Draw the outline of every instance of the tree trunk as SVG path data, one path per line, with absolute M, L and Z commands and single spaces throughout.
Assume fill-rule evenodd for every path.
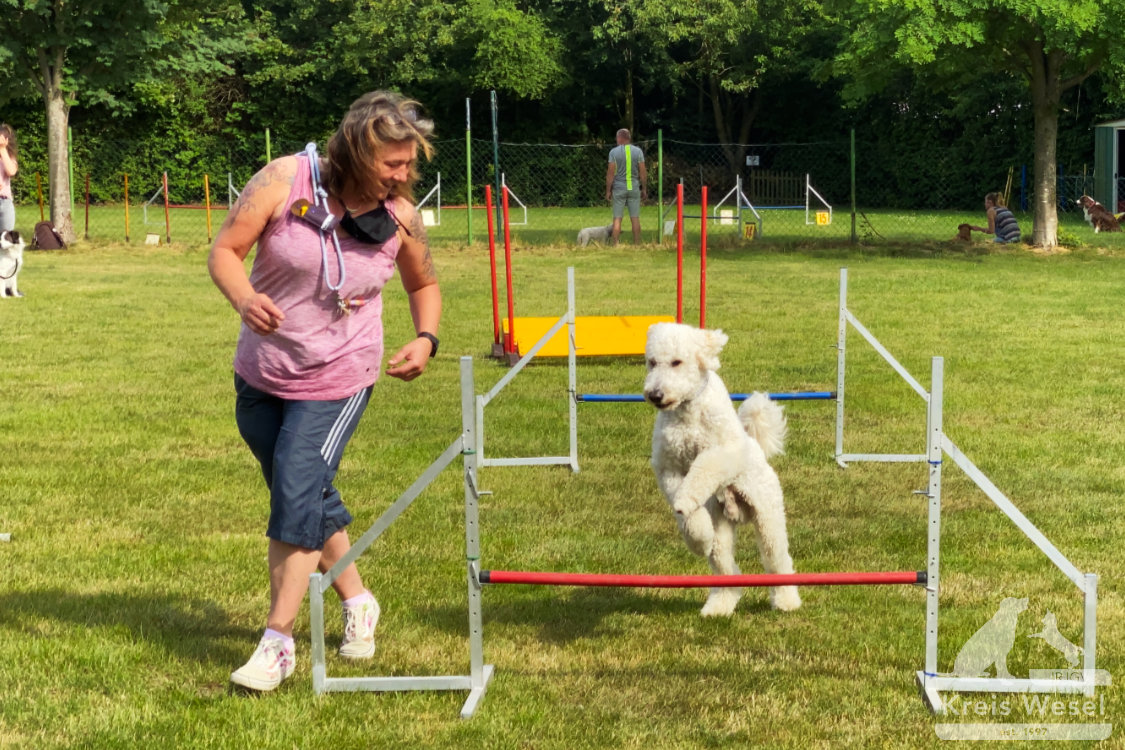
M 1060 95 L 1060 61 L 1058 53 L 1043 54 L 1041 44 L 1036 43 L 1029 49 L 1032 77 L 1030 83 L 1034 116 L 1034 222 L 1032 240 L 1034 245 L 1050 249 L 1057 245 L 1057 132 Z
M 55 229 L 67 243 L 73 242 L 76 236 L 73 228 L 68 157 L 68 126 L 69 108 L 61 91 L 55 89 L 47 97 L 48 177 L 50 219 Z
M 50 207 L 50 219 L 55 229 L 67 244 L 77 238 L 73 227 L 68 152 L 68 134 L 69 106 L 62 84 L 65 60 L 62 48 L 51 48 L 49 55 L 48 50 L 40 50 L 39 63 L 42 76 L 42 90 L 47 116 L 48 163 L 48 192 Z

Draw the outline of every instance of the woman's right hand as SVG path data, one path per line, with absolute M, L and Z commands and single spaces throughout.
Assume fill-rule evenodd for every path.
M 284 313 L 280 310 L 267 294 L 256 292 L 238 303 L 237 309 L 243 322 L 254 332 L 260 335 L 268 335 L 276 331 L 285 317 Z

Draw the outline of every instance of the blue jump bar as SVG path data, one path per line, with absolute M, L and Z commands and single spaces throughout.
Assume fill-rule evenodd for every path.
M 772 401 L 832 400 L 836 399 L 836 393 L 827 391 L 809 391 L 807 392 L 772 393 L 767 394 Z M 613 402 L 645 402 L 642 394 L 577 394 L 576 401 L 583 402 L 608 403 Z M 744 401 L 751 395 L 744 393 L 732 393 L 730 398 L 734 401 Z

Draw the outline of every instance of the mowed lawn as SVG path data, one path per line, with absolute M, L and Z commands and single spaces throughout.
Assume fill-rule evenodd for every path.
M 732 619 L 700 618 L 705 591 L 496 587 L 483 590 L 485 660 L 496 675 L 474 719 L 458 719 L 465 692 L 312 695 L 307 606 L 297 624 L 298 671 L 275 695 L 251 697 L 228 690 L 228 675 L 251 655 L 267 610 L 265 486 L 234 425 L 231 365 L 238 319 L 207 278 L 205 246 L 132 244 L 29 254 L 19 284 L 26 298 L 0 301 L 0 532 L 12 535 L 0 552 L 0 747 L 27 748 L 432 748 L 937 747 L 936 723 L 1117 722 L 1124 706 L 1118 686 L 1099 689 L 1095 716 L 1030 715 L 1017 699 L 1009 714 L 931 716 L 917 695 L 913 679 L 924 658 L 925 592 L 917 587 L 804 588 L 800 611 L 773 613 L 764 590 L 749 590 Z M 1121 593 L 1125 443 L 1123 436 L 1125 256 L 1088 249 L 1049 257 L 1012 249 L 989 255 L 981 242 L 968 251 L 950 244 L 877 251 L 840 246 L 775 252 L 757 244 L 710 254 L 707 322 L 730 335 L 721 372 L 731 390 L 834 390 L 839 267 L 849 267 L 849 307 L 924 386 L 933 355 L 945 357 L 945 432 L 1081 571 L 1100 574 L 1098 666 L 1121 678 L 1125 614 Z M 484 568 L 670 574 L 708 572 L 684 547 L 648 467 L 653 412 L 644 404 L 580 404 L 578 474 L 561 467 L 483 468 L 480 528 Z M 508 369 L 486 358 L 492 338 L 487 249 L 440 245 L 433 251 L 445 298 L 441 356 L 413 383 L 382 379 L 341 467 L 338 483 L 361 532 L 456 438 L 461 428 L 458 356 L 474 356 L 477 394 L 489 390 Z M 834 464 L 834 403 L 789 403 L 789 451 L 775 462 L 786 494 L 792 552 L 799 571 L 924 569 L 927 472 L 920 465 Z M 344 665 L 332 648 L 342 634 L 333 594 L 327 596 L 330 676 L 467 674 L 468 666 L 463 491 L 460 468 L 447 470 L 361 559 L 359 568 L 383 605 L 378 651 L 369 665 Z M 948 461 L 945 469 L 939 671 L 951 673 L 958 650 L 1011 596 L 1029 599 L 1006 664 L 1013 675 L 1066 666 L 1064 656 L 1032 636 L 1051 611 L 1063 636 L 1081 646 L 1082 600 L 1075 587 Z M 566 310 L 566 266 L 576 267 L 578 312 L 583 315 L 672 314 L 675 307 L 674 252 L 668 247 L 576 248 L 516 245 L 517 315 L 558 316 Z M 849 334 L 847 451 L 920 453 L 925 443 L 923 401 L 853 332 Z M 544 361 L 523 371 L 486 410 L 488 455 L 560 455 L 566 452 L 567 369 Z M 579 361 L 579 392 L 639 393 L 644 369 L 639 357 Z M 404 294 L 396 278 L 385 292 L 388 349 L 413 336 Z M 698 257 L 688 251 L 687 320 L 698 321 Z M 745 572 L 760 571 L 749 530 L 737 554 Z

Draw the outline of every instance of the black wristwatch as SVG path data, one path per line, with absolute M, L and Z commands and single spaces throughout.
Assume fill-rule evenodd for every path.
M 420 332 L 417 334 L 418 338 L 426 338 L 431 344 L 431 351 L 430 356 L 431 358 L 435 357 L 438 352 L 439 340 L 435 335 L 428 332 Z

